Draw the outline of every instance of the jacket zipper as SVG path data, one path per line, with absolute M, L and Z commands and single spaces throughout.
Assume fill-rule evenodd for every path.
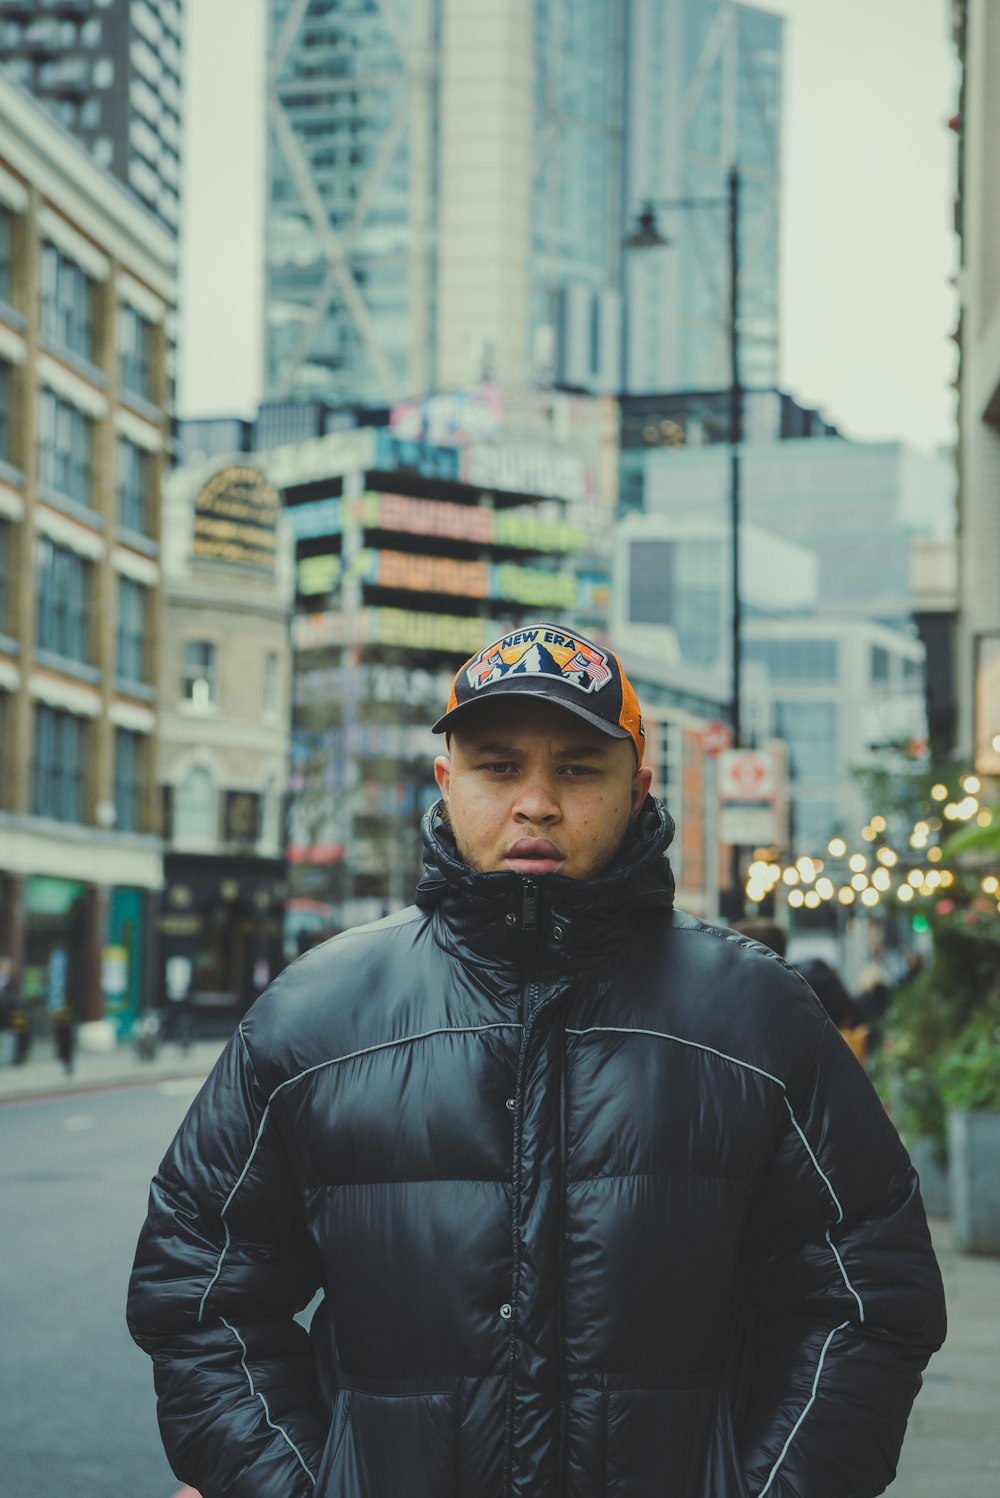
M 524 993 L 526 1002 L 517 1080 L 515 1123 L 515 1149 L 516 1175 L 513 1207 L 516 1222 L 520 1215 L 521 1187 L 521 1145 L 523 1126 L 523 1092 L 524 1070 L 531 1033 L 541 1004 L 541 986 L 538 974 L 538 889 L 534 881 L 526 876 L 522 881 L 522 931 L 525 941 L 525 978 Z M 564 1334 L 563 1276 L 562 1261 L 565 1217 L 564 1182 L 560 1178 L 558 1185 L 557 1291 L 556 1296 L 558 1384 L 556 1447 L 557 1459 L 556 1494 L 562 1494 L 565 1485 L 566 1396 L 563 1340 Z M 520 1275 L 520 1255 L 518 1251 L 514 1266 L 514 1316 L 511 1323 L 510 1364 L 510 1401 L 507 1427 L 507 1493 L 513 1490 L 513 1401 L 517 1311 Z M 565 1018 L 560 1023 L 558 1068 L 559 1144 L 559 1169 L 561 1175 L 565 1153 Z
M 534 880 L 522 878 L 522 913 L 521 926 L 524 945 L 522 1001 L 522 1034 L 516 1079 L 513 1152 L 512 1209 L 515 1232 L 514 1239 L 512 1301 L 514 1312 L 510 1324 L 509 1340 L 504 1493 L 510 1495 L 513 1490 L 514 1405 L 516 1342 L 521 1266 L 519 1234 L 523 1178 L 524 1075 L 533 1021 L 540 1001 L 541 986 L 537 974 L 538 892 Z

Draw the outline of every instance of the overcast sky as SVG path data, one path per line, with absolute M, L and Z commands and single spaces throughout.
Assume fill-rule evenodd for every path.
M 778 0 L 765 7 L 785 14 L 784 183 L 781 290 L 783 386 L 806 403 L 819 405 L 850 437 L 904 437 L 924 449 L 953 441 L 955 349 L 947 337 L 954 325 L 956 245 L 950 228 L 955 152 L 947 121 L 957 106 L 957 67 L 949 34 L 949 0 Z M 251 413 L 261 392 L 262 221 L 264 196 L 264 0 L 193 0 L 188 7 L 188 57 L 185 234 L 182 255 L 183 348 L 180 375 L 181 414 Z

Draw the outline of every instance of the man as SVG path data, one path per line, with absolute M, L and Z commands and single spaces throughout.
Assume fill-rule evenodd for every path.
M 505 636 L 458 671 L 448 710 L 435 726 L 451 750 L 434 766 L 443 800 L 425 819 L 426 871 L 414 908 L 339 936 L 295 962 L 255 1004 L 188 1116 L 155 1179 L 131 1288 L 130 1328 L 155 1360 L 161 1430 L 177 1475 L 214 1498 L 790 1498 L 874 1498 L 890 1481 L 922 1367 L 944 1336 L 942 1291 L 911 1166 L 865 1077 L 803 981 L 765 948 L 672 911 L 669 815 L 650 795 L 640 708 L 616 656 L 575 633 L 543 623 Z M 292 1318 L 323 1290 L 308 1333 Z

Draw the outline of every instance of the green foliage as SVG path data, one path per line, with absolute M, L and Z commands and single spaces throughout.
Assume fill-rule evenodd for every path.
M 902 1134 L 910 1143 L 923 1136 L 943 1145 L 947 1111 L 951 1108 L 1000 1108 L 1000 973 L 995 942 L 966 928 L 940 923 L 935 926 L 935 952 L 933 960 L 895 995 L 885 1023 L 883 1048 L 878 1065 L 877 1085 Z
M 953 834 L 943 845 L 943 854 L 948 861 L 960 854 L 969 853 L 1000 856 L 1000 816 L 995 816 L 987 826 L 982 826 L 977 823 L 965 826 Z
M 1000 1112 L 1000 1029 L 982 1017 L 967 1029 L 957 1048 L 942 1058 L 939 1068 L 941 1098 L 946 1110 Z

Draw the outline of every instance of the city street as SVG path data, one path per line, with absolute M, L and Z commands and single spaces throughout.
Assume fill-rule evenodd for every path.
M 3 1200 L 4 1250 L 0 1263 L 0 1300 L 4 1307 L 3 1355 L 0 1359 L 0 1443 L 3 1449 L 3 1493 L 17 1498 L 172 1498 L 179 1488 L 163 1456 L 156 1427 L 150 1363 L 130 1340 L 124 1321 L 126 1286 L 137 1234 L 144 1215 L 149 1180 L 198 1085 L 195 1079 L 172 1079 L 139 1088 L 12 1103 L 0 1109 L 0 1194 Z

